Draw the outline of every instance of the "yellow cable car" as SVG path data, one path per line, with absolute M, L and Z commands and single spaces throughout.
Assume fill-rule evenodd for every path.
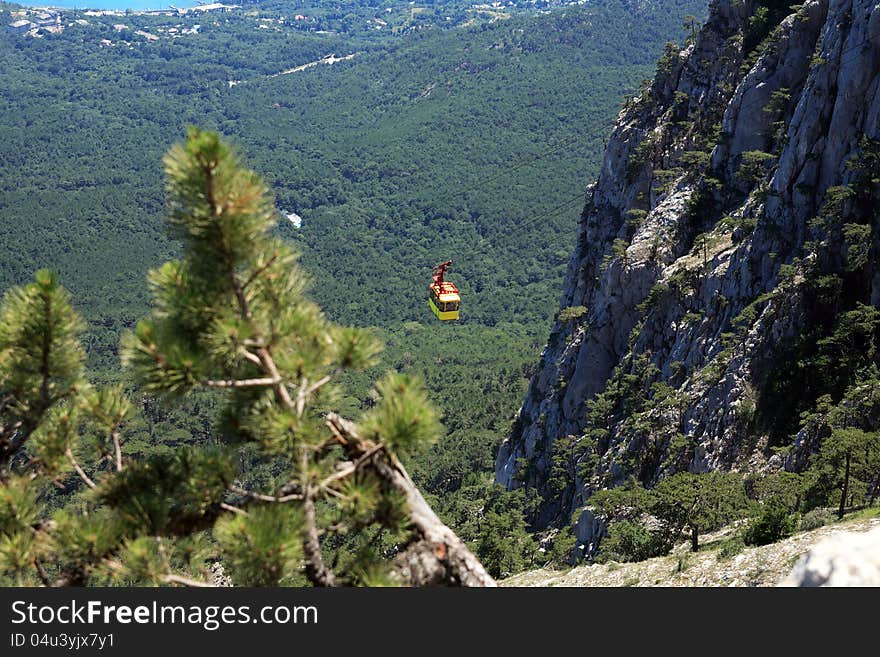
M 436 266 L 432 269 L 432 282 L 429 287 L 429 307 L 438 319 L 442 321 L 458 320 L 460 299 L 459 291 L 453 283 L 443 280 L 447 268 L 452 264 L 451 260 Z

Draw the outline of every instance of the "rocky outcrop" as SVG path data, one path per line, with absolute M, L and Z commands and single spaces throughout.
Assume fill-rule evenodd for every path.
M 780 393 L 767 382 L 816 310 L 816 278 L 843 269 L 847 255 L 839 233 L 816 222 L 829 205 L 828 189 L 857 183 L 856 161 L 880 134 L 880 9 L 867 0 L 811 0 L 792 13 L 785 2 L 714 2 L 709 19 L 689 45 L 663 54 L 653 83 L 625 104 L 609 141 L 598 180 L 590 188 L 564 284 L 559 313 L 512 431 L 497 453 L 495 480 L 508 488 L 528 486 L 543 498 L 534 528 L 568 522 L 594 490 L 635 477 L 648 486 L 670 472 L 799 467 L 814 444 L 800 435 L 785 458 L 772 451 L 793 433 L 776 407 Z M 853 286 L 852 298 L 876 304 L 880 296 L 880 267 L 875 267 L 876 238 L 871 238 L 871 260 L 844 282 Z M 582 543 L 591 543 L 602 530 L 590 513 L 577 523 Z
M 880 527 L 864 533 L 838 533 L 826 539 L 814 547 L 798 561 L 791 573 L 780 585 L 799 587 L 880 586 Z

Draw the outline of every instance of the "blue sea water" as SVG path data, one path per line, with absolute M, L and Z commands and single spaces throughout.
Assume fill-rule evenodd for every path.
M 168 9 L 171 4 L 179 8 L 188 8 L 196 5 L 196 0 L 67 0 L 16 0 L 18 4 L 31 7 L 51 7 L 82 10 L 88 9 L 117 10 L 145 10 Z

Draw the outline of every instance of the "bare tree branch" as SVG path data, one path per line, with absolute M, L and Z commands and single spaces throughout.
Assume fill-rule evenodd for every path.
M 79 476 L 88 487 L 93 489 L 96 488 L 96 484 L 84 471 L 75 458 L 69 444 L 68 444 L 65 451 L 65 454 Z
M 123 468 L 122 460 L 122 456 L 121 443 L 120 436 L 118 430 L 111 431 L 111 438 L 114 446 L 115 456 L 115 464 L 117 472 L 121 472 Z
M 242 354 L 246 359 L 255 364 L 261 366 L 262 364 L 258 356 L 257 356 L 246 349 L 242 349 Z
M 328 383 L 336 376 L 340 373 L 338 369 L 331 374 L 329 374 L 323 377 L 306 389 L 305 396 L 309 396 Z
M 243 509 L 227 503 L 221 502 L 219 505 L 221 509 L 227 510 L 238 515 L 248 515 L 248 512 Z
M 280 377 L 267 377 L 265 378 L 241 379 L 217 380 L 211 380 L 201 381 L 202 385 L 212 388 L 235 388 L 258 387 L 264 387 L 273 386 L 281 382 Z
M 297 417 L 301 418 L 304 412 L 306 399 L 306 393 L 308 384 L 308 380 L 304 377 L 301 382 L 299 388 L 296 401 L 296 409 Z
M 216 588 L 216 584 L 193 579 L 183 576 L 172 574 L 167 574 L 162 577 L 163 582 L 171 584 L 177 584 L 188 587 L 207 588 Z

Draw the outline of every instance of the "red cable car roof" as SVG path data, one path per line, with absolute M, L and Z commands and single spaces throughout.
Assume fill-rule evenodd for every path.
M 453 283 L 446 281 L 441 282 L 436 282 L 432 283 L 430 287 L 435 290 L 438 295 L 443 294 L 458 294 L 459 292 L 458 288 Z

